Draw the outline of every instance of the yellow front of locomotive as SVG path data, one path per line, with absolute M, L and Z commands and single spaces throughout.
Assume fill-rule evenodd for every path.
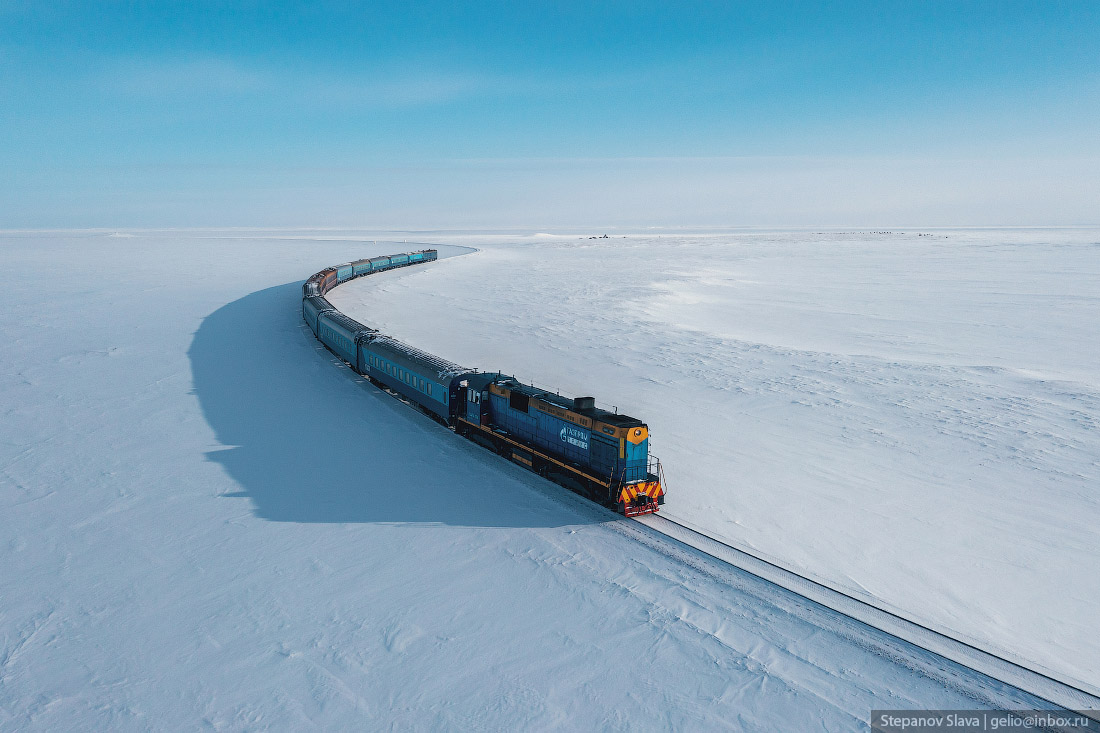
M 664 488 L 659 460 L 649 454 L 649 433 L 647 425 L 643 424 L 617 429 L 620 447 L 621 482 L 618 498 L 619 511 L 627 516 L 633 516 L 657 512 L 659 505 L 664 503 Z

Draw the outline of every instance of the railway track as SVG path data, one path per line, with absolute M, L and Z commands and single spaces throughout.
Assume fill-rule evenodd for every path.
M 663 513 L 632 516 L 633 523 L 618 524 L 620 531 L 644 526 L 653 539 L 660 537 L 755 578 L 766 584 L 856 623 L 916 648 L 1022 693 L 1031 698 L 1067 710 L 1080 712 L 1100 724 L 1100 688 L 1092 689 L 1062 678 L 1052 671 L 1038 671 L 1022 660 L 1009 658 L 1009 652 L 996 653 L 906 617 L 902 612 L 887 609 L 870 596 L 861 597 L 801 574 L 750 550 L 713 537 L 686 522 L 672 518 Z M 443 422 L 439 417 L 373 378 L 369 380 L 412 407 L 416 407 L 439 422 Z M 995 706 L 1001 701 L 1018 702 L 1020 697 L 984 694 L 981 698 Z M 330 271 L 335 284 L 339 283 L 337 270 L 330 268 L 314 276 L 309 282 Z M 904 655 L 904 648 L 886 652 Z M 319 291 L 323 296 L 330 286 Z
M 1063 709 L 1080 712 L 1100 723 L 1100 694 L 1058 677 L 1052 672 L 1039 671 L 1005 655 L 995 653 L 882 607 L 871 600 L 835 588 L 786 568 L 751 551 L 713 537 L 686 522 L 669 517 L 662 513 L 634 517 L 633 521 L 668 539 L 692 549 L 829 610 Z
M 833 612 L 1034 697 L 1063 709 L 1082 713 L 1100 724 L 1100 695 L 1046 673 L 1035 670 L 1021 662 L 983 649 L 876 604 L 869 598 L 861 598 L 798 573 L 747 549 L 713 537 L 684 521 L 675 519 L 663 512 L 632 517 L 632 521 L 665 540 L 670 540 Z M 384 390 L 414 409 L 420 409 L 415 403 L 383 387 Z M 996 704 L 997 698 L 990 698 L 989 702 Z

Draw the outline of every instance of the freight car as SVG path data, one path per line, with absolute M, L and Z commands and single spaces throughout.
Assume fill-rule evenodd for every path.
M 511 376 L 463 367 L 389 337 L 340 313 L 323 296 L 336 285 L 361 276 L 438 259 L 436 250 L 428 250 L 360 260 L 320 271 L 303 284 L 302 318 L 321 342 L 358 372 L 457 432 L 536 472 L 630 516 L 654 512 L 664 503 L 665 491 L 660 461 L 649 454 L 649 427 L 638 419 L 599 408 L 592 397 L 567 398 L 520 382 Z

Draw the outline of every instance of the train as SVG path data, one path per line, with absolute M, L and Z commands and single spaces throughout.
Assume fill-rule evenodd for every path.
M 656 512 L 665 501 L 665 481 L 660 461 L 649 453 L 649 429 L 642 420 L 598 407 L 593 397 L 568 397 L 521 382 L 513 376 L 466 367 L 424 351 L 360 323 L 337 310 L 325 297 L 333 288 L 351 280 L 398 268 L 429 263 L 438 259 L 438 250 L 429 249 L 359 260 L 320 270 L 303 284 L 302 317 L 315 336 L 325 347 L 372 383 L 407 402 L 451 430 L 551 480 L 629 517 Z

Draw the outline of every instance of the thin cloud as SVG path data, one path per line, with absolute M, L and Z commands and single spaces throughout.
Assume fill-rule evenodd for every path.
M 100 86 L 105 90 L 127 95 L 150 96 L 164 96 L 186 94 L 238 94 L 258 92 L 268 87 L 268 80 L 264 75 L 227 59 L 212 57 L 167 60 L 134 59 L 110 63 L 99 75 Z
M 411 107 L 436 105 L 496 92 L 500 89 L 491 77 L 458 73 L 383 73 L 373 75 L 350 75 L 335 78 L 320 74 L 293 77 L 280 82 L 288 91 L 313 102 L 362 107 Z
M 300 69 L 252 66 L 227 58 L 204 57 L 166 60 L 130 59 L 112 61 L 101 65 L 94 77 L 94 86 L 107 93 L 130 97 L 161 99 L 175 97 L 215 96 L 268 97 L 299 104 L 394 108 L 437 105 L 467 98 L 524 89 L 523 81 L 464 72 L 385 69 L 352 72 L 328 69 Z
M 652 86 L 656 77 L 671 76 L 670 70 L 657 68 L 623 71 L 585 72 L 549 77 L 526 73 L 487 73 L 469 70 L 436 68 L 417 58 L 368 69 L 321 68 L 283 63 L 251 64 L 224 57 L 196 57 L 169 59 L 128 58 L 104 60 L 89 64 L 89 85 L 107 94 L 133 98 L 162 99 L 177 97 L 243 97 L 266 96 L 293 103 L 360 108 L 408 108 L 438 105 L 485 97 L 557 97 L 580 93 L 599 93 Z

